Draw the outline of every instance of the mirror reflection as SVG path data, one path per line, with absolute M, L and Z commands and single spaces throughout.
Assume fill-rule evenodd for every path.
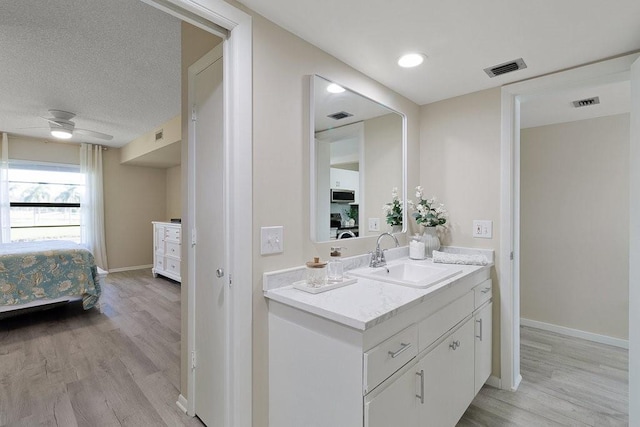
M 383 105 L 316 75 L 312 79 L 311 127 L 313 131 L 311 176 L 312 188 L 311 205 L 311 239 L 318 242 L 339 239 L 377 235 L 385 231 L 400 231 L 400 227 L 392 228 L 387 222 L 383 206 L 392 201 L 392 192 L 395 187 L 402 194 L 403 179 L 404 117 L 399 113 Z

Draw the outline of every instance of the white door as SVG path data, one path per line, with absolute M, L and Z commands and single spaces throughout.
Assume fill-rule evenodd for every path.
M 194 273 L 190 280 L 194 280 L 195 298 L 195 414 L 209 427 L 225 426 L 225 396 L 227 340 L 226 341 L 228 296 L 225 249 L 224 180 L 223 119 L 223 71 L 222 44 L 193 65 L 199 68 L 192 82 L 193 105 L 191 127 L 192 132 L 190 162 L 194 199 L 190 203 L 196 243 L 193 247 Z

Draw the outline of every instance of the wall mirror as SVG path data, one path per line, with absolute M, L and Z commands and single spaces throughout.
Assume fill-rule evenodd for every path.
M 318 75 L 312 75 L 311 80 L 310 104 L 311 161 L 310 170 L 311 196 L 311 239 L 318 243 L 337 239 L 354 238 L 378 235 L 383 232 L 400 231 L 387 224 L 383 206 L 392 201 L 392 190 L 396 187 L 401 200 L 406 201 L 406 167 L 405 163 L 406 139 L 406 116 L 384 105 Z M 405 202 L 403 224 L 407 222 Z

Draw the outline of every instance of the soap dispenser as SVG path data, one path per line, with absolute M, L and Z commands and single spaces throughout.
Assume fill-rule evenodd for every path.
M 344 270 L 343 263 L 341 258 L 341 254 L 342 250 L 347 249 L 342 247 L 331 247 L 330 258 L 327 265 L 328 275 L 327 279 L 328 283 L 339 283 L 343 281 L 344 275 Z

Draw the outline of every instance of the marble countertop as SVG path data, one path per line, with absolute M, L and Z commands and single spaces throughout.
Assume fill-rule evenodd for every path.
M 357 283 L 317 294 L 313 294 L 293 288 L 291 284 L 269 289 L 265 287 L 264 297 L 340 323 L 359 330 L 365 330 L 391 317 L 420 303 L 443 290 L 455 285 L 461 279 L 480 270 L 490 268 L 493 264 L 485 266 L 455 265 L 463 271 L 459 274 L 425 289 L 415 288 L 363 278 L 358 278 Z M 283 272 L 291 277 L 291 272 L 298 272 L 297 268 Z M 431 259 L 420 262 L 431 263 Z

